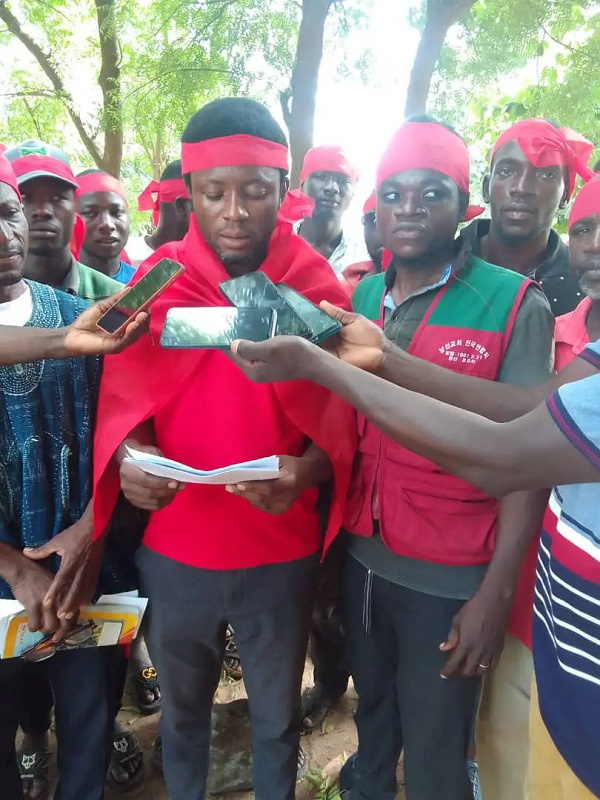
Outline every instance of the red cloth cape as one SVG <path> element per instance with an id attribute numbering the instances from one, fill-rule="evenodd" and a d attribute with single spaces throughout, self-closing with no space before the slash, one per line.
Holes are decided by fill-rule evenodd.
<path id="1" fill-rule="evenodd" d="M 209 351 L 161 349 L 158 343 L 167 310 L 175 306 L 224 306 L 229 305 L 217 287 L 220 282 L 229 278 L 221 262 L 202 237 L 193 216 L 185 240 L 164 245 L 139 268 L 131 283 L 135 283 L 158 260 L 168 257 L 183 263 L 187 271 L 152 305 L 151 328 L 155 346 L 147 335 L 122 353 L 105 360 L 100 390 L 94 448 L 94 515 L 96 536 L 103 531 L 113 511 L 119 489 L 118 470 L 113 456 L 120 444 L 136 426 L 153 416 L 178 394 L 190 376 L 203 367 L 212 381 L 219 380 L 220 365 L 227 356 Z M 287 382 L 273 385 L 280 407 L 292 423 L 329 456 L 334 470 L 334 490 L 325 542 L 325 549 L 339 531 L 356 445 L 355 411 L 339 398 L 327 390 L 308 382 Z M 316 303 L 324 299 L 344 308 L 349 308 L 347 295 L 326 261 L 294 233 L 290 224 L 278 221 L 270 242 L 267 256 L 261 268 L 274 282 L 284 282 Z M 199 396 L 197 419 L 184 421 L 186 425 L 202 424 L 202 401 Z M 265 514 L 265 525 L 282 525 L 275 517 Z M 261 440 L 261 431 L 255 433 L 258 448 Z M 214 437 L 215 453 L 219 448 L 219 441 Z"/>

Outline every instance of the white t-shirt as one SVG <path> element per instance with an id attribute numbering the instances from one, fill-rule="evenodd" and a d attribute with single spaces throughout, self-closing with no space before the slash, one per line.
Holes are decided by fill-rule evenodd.
<path id="1" fill-rule="evenodd" d="M 31 290 L 29 286 L 25 284 L 25 291 L 18 297 L 14 300 L 0 303 L 0 325 L 23 326 L 31 319 L 33 312 L 33 300 Z"/>

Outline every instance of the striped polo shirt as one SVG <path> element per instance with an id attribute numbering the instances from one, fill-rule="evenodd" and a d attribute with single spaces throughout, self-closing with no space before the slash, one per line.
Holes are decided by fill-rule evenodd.
<path id="1" fill-rule="evenodd" d="M 544 521 L 537 568 L 534 611 L 533 650 L 541 713 L 546 726 L 556 746 L 574 773 L 595 795 L 600 796 L 600 482 L 559 486 L 553 489 Z M 573 446 L 600 471 L 600 341 L 585 348 L 581 356 L 598 368 L 599 374 L 562 387 L 547 400 L 547 407 L 555 423 Z"/>

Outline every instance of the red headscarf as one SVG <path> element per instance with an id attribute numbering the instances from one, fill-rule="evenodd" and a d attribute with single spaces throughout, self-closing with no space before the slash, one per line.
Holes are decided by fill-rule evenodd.
<path id="1" fill-rule="evenodd" d="M 18 187 L 17 178 L 13 169 L 10 161 L 4 156 L 2 154 L 6 147 L 0 144 L 0 183 L 3 183 L 12 188 L 20 201 L 21 201 L 21 195 Z"/>
<path id="2" fill-rule="evenodd" d="M 226 355 L 207 351 L 163 350 L 146 336 L 122 353 L 105 361 L 100 390 L 94 449 L 94 509 L 96 533 L 102 532 L 112 513 L 119 489 L 119 475 L 113 456 L 120 444 L 137 425 L 152 417 L 180 394 L 192 375 L 201 370 L 205 381 L 221 383 L 230 365 Z M 355 420 L 353 410 L 333 394 L 312 383 L 273 383 L 273 390 L 279 406 L 296 428 L 327 453 L 333 465 L 335 489 L 326 541 L 327 546 L 339 530 L 355 447 Z M 136 282 L 158 260 L 167 257 L 183 263 L 187 271 L 152 306 L 151 324 L 154 341 L 158 342 L 168 308 L 176 306 L 224 306 L 228 303 L 218 289 L 219 283 L 229 278 L 222 263 L 200 234 L 194 216 L 185 239 L 161 247 L 138 271 L 131 283 Z M 323 299 L 348 308 L 346 294 L 326 261 L 294 233 L 291 224 L 279 221 L 276 226 L 261 270 L 275 282 L 284 282 L 317 304 Z M 242 396 L 231 397 L 232 409 L 226 408 L 230 394 L 224 391 L 224 415 L 228 420 L 229 434 L 235 442 L 235 403 L 245 402 Z M 198 397 L 198 416 L 180 421 L 184 426 L 202 425 L 202 396 Z M 265 514 L 264 526 L 282 524 Z M 257 452 L 261 451 L 261 434 L 259 430 L 255 432 Z M 213 447 L 218 462 L 219 442 L 215 436 Z M 181 519 L 181 526 L 189 525 L 189 520 Z"/>
<path id="3" fill-rule="evenodd" d="M 469 152 L 466 145 L 460 137 L 441 124 L 429 122 L 407 122 L 395 133 L 378 165 L 376 182 L 378 187 L 387 179 L 394 175 L 405 171 L 421 169 L 433 170 L 450 178 L 464 194 L 469 194 L 470 166 Z M 484 209 L 479 206 L 468 206 L 464 219 L 467 221 L 482 213 Z"/>
<path id="4" fill-rule="evenodd" d="M 501 147 L 511 141 L 516 141 L 526 158 L 537 168 L 563 165 L 567 167 L 569 178 L 568 195 L 572 195 L 577 174 L 586 181 L 591 179 L 595 173 L 586 165 L 595 146 L 582 136 L 569 128 L 556 129 L 552 124 L 542 118 L 533 118 L 517 122 L 502 134 L 493 146 L 491 156 L 492 160 Z"/>
<path id="5" fill-rule="evenodd" d="M 77 177 L 78 188 L 76 191 L 76 199 L 89 193 L 104 192 L 111 192 L 116 194 L 127 202 L 125 189 L 122 183 L 108 173 L 91 173 Z"/>
<path id="6" fill-rule="evenodd" d="M 158 224 L 160 203 L 173 203 L 179 197 L 189 199 L 189 195 L 188 190 L 183 178 L 174 178 L 160 181 L 152 180 L 146 187 L 138 197 L 138 211 L 152 211 L 153 222 L 155 226 Z"/>
<path id="7" fill-rule="evenodd" d="M 354 186 L 358 181 L 358 174 L 355 168 L 350 162 L 341 148 L 337 146 L 319 146 L 311 149 L 306 153 L 301 172 L 300 179 L 301 185 L 313 172 L 330 172 L 339 173 L 347 176 Z"/>
<path id="8" fill-rule="evenodd" d="M 600 214 L 600 177 L 596 177 L 584 185 L 578 193 L 574 201 L 569 214 L 568 225 L 569 229 L 582 219 L 591 216 Z"/>
<path id="9" fill-rule="evenodd" d="M 371 213 L 376 213 L 376 209 L 377 201 L 376 193 L 374 190 L 373 193 L 368 197 L 363 206 L 363 217 Z"/>

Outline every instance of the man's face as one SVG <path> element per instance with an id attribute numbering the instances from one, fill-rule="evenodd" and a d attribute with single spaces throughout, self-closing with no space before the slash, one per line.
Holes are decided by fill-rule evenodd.
<path id="1" fill-rule="evenodd" d="M 349 177 L 343 174 L 334 172 L 315 172 L 310 174 L 303 184 L 303 191 L 316 202 L 312 216 L 315 219 L 328 220 L 341 219 L 348 209 L 353 197 L 353 186 Z"/>
<path id="2" fill-rule="evenodd" d="M 525 156 L 516 141 L 511 141 L 499 149 L 494 156 L 491 169 L 491 174 L 484 179 L 483 192 L 485 201 L 490 203 L 491 223 L 501 239 L 508 245 L 516 247 L 537 238 L 543 234 L 548 234 L 553 224 L 559 206 L 566 201 L 566 182 L 568 178 L 566 168 L 559 165 L 541 168 L 536 168 Z"/>
<path id="3" fill-rule="evenodd" d="M 593 300 L 600 300 L 600 209 L 598 214 L 591 215 L 578 221 L 569 229 L 569 245 L 571 268 L 574 275 L 579 281 L 582 291 Z"/>
<path id="4" fill-rule="evenodd" d="M 383 245 L 402 261 L 427 266 L 428 261 L 439 252 L 447 249 L 454 240 L 460 216 L 460 203 L 458 186 L 449 178 L 432 170 L 417 169 L 399 173 L 384 181 L 377 191 L 377 224 Z"/>
<path id="5" fill-rule="evenodd" d="M 364 237 L 366 247 L 371 259 L 376 266 L 378 270 L 381 270 L 383 253 L 384 247 L 382 242 L 380 233 L 377 226 L 376 214 L 373 212 L 367 214 L 363 217 Z"/>
<path id="6" fill-rule="evenodd" d="M 12 188 L 0 182 L 0 286 L 8 286 L 19 282 L 23 276 L 25 258 L 27 251 L 27 244 L 28 234 L 27 223 L 20 201 Z"/>
<path id="7" fill-rule="evenodd" d="M 184 197 L 178 197 L 175 201 L 174 205 L 177 221 L 177 234 L 179 239 L 183 239 L 187 232 L 189 227 L 189 222 L 192 211 L 192 201 Z"/>
<path id="8" fill-rule="evenodd" d="M 35 255 L 46 256 L 55 256 L 68 246 L 71 238 L 75 217 L 74 188 L 59 179 L 40 177 L 28 181 L 20 186 L 25 214 L 29 228 L 29 252 Z"/>
<path id="9" fill-rule="evenodd" d="M 191 177 L 191 190 L 194 213 L 200 231 L 206 241 L 219 257 L 230 275 L 235 277 L 257 269 L 265 258 L 269 241 L 275 227 L 282 196 L 287 188 L 279 170 L 273 168 L 249 166 L 235 166 L 192 172 Z"/>
<path id="10" fill-rule="evenodd" d="M 88 253 L 100 259 L 110 259 L 118 256 L 126 245 L 129 235 L 129 214 L 126 202 L 117 194 L 113 192 L 92 192 L 80 197 L 77 204 L 77 209 L 85 224 L 85 238 L 83 246 Z"/>

